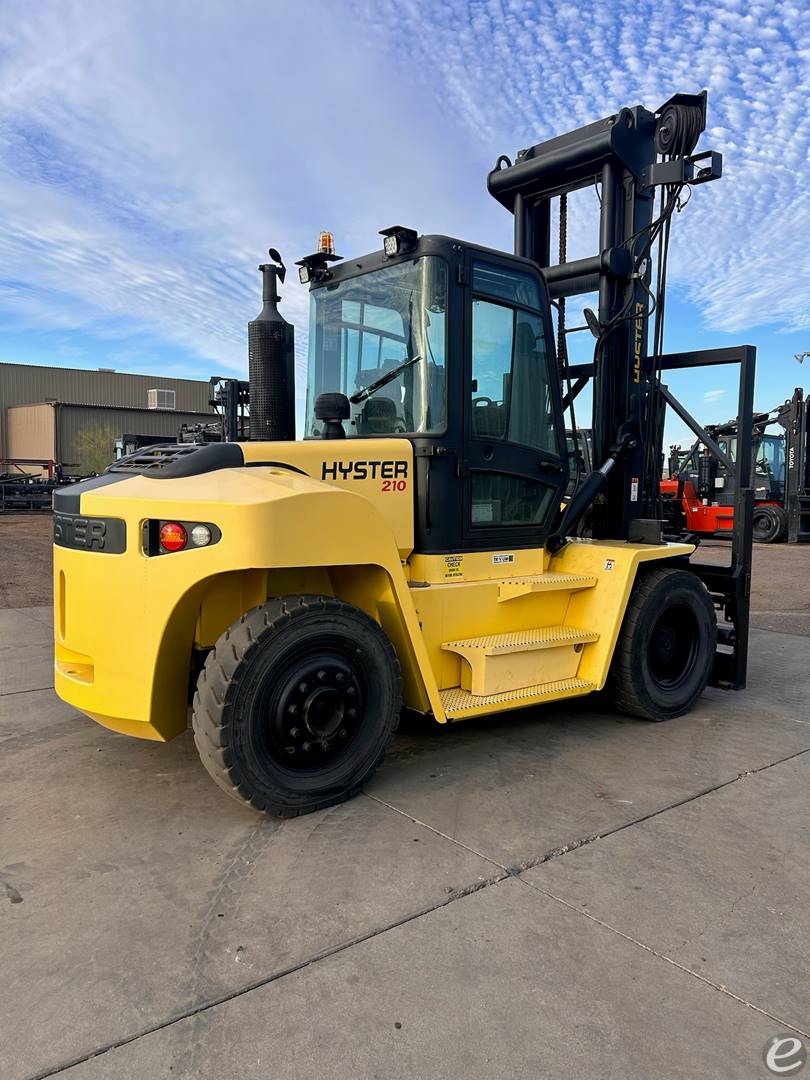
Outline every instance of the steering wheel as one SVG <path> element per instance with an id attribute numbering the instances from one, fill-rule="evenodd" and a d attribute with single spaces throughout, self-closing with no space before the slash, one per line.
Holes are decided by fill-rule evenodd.
<path id="1" fill-rule="evenodd" d="M 494 405 L 495 403 L 492 398 L 487 397 L 483 396 L 472 399 L 472 403 L 473 407 L 483 404 L 490 406 Z"/>

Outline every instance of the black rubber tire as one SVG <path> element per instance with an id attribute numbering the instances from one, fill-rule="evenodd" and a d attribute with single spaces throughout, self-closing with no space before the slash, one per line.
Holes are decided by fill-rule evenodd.
<path id="1" fill-rule="evenodd" d="M 654 721 L 666 720 L 688 712 L 704 690 L 711 672 L 716 650 L 717 624 L 714 606 L 707 589 L 695 574 L 686 570 L 660 567 L 641 571 L 631 594 L 615 650 L 606 688 L 613 706 L 623 713 Z"/>
<path id="2" fill-rule="evenodd" d="M 753 518 L 753 540 L 757 543 L 774 543 L 783 540 L 787 531 L 787 514 L 782 507 L 766 504 L 754 507 Z"/>
<path id="3" fill-rule="evenodd" d="M 205 768 L 220 787 L 238 801 L 269 814 L 290 818 L 339 803 L 358 793 L 380 763 L 396 732 L 401 706 L 401 674 L 395 650 L 380 626 L 360 609 L 330 597 L 306 595 L 272 599 L 246 613 L 223 634 L 206 660 L 194 698 L 192 719 L 195 743 Z M 335 665 L 350 664 L 362 705 L 347 744 L 337 748 L 337 758 L 318 767 L 290 770 L 279 763 L 279 740 L 291 737 L 276 730 L 279 715 L 292 710 L 282 707 L 294 692 L 296 666 L 314 650 L 313 667 L 329 663 L 330 647 L 335 650 Z M 306 745 L 321 752 L 314 740 Z"/>
<path id="4" fill-rule="evenodd" d="M 774 507 L 780 520 L 780 527 L 776 542 L 782 542 L 786 540 L 788 529 L 788 514 L 786 509 L 782 507 Z"/>

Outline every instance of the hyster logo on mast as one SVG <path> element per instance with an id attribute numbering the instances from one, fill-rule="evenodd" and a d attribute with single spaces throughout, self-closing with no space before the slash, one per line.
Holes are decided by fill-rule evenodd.
<path id="1" fill-rule="evenodd" d="M 643 320 L 641 317 L 646 309 L 642 303 L 636 302 L 635 308 L 636 314 L 634 334 L 634 356 L 633 377 L 635 385 L 640 383 L 642 359 L 643 327 Z"/>

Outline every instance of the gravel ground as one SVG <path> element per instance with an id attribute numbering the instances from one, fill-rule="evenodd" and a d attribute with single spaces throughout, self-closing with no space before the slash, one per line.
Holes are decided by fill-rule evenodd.
<path id="1" fill-rule="evenodd" d="M 810 637 L 810 546 L 782 543 L 773 545 L 753 545 L 751 610 L 751 624 L 754 628 Z M 703 541 L 695 557 L 695 561 L 723 565 L 729 562 L 731 544 L 726 541 Z"/>
<path id="2" fill-rule="evenodd" d="M 754 545 L 753 560 L 751 622 L 754 627 L 786 633 L 810 636 L 810 545 Z M 51 549 L 52 521 L 50 512 L 0 514 L 0 608 L 16 608 L 49 605 L 52 601 Z M 700 561 L 722 564 L 730 558 L 730 543 L 722 541 L 706 541 L 701 544 L 697 557 Z"/>
<path id="3" fill-rule="evenodd" d="M 44 510 L 25 513 L 0 513 L 0 608 L 16 608 L 48 605 L 52 604 L 52 514 Z"/>

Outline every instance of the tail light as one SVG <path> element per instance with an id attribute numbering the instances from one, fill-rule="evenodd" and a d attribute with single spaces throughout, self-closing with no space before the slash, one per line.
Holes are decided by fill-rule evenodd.
<path id="1" fill-rule="evenodd" d="M 155 556 L 208 547 L 219 542 L 221 538 L 221 530 L 215 525 L 209 522 L 147 519 L 143 524 L 142 537 L 142 547 L 145 555 Z"/>
<path id="2" fill-rule="evenodd" d="M 161 525 L 159 535 L 160 544 L 163 549 L 168 552 L 173 552 L 181 550 L 187 546 L 188 540 L 188 535 L 183 525 L 178 522 L 167 522 Z"/>

